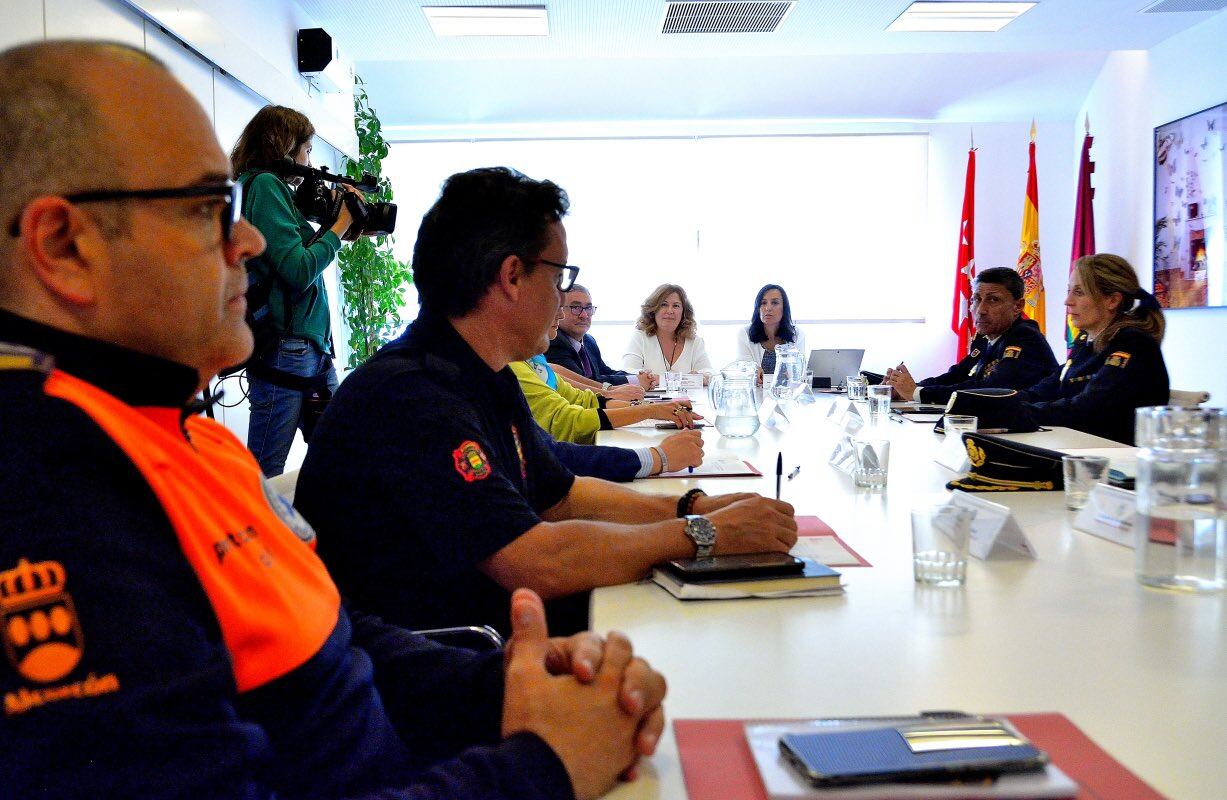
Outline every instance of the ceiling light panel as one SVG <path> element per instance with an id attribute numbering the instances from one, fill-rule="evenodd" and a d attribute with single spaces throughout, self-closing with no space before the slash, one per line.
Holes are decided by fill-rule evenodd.
<path id="1" fill-rule="evenodd" d="M 436 37 L 481 36 L 549 36 L 546 6 L 423 6 L 422 9 Z"/>
<path id="2" fill-rule="evenodd" d="M 914 2 L 886 29 L 890 31 L 921 32 L 996 32 L 1038 3 L 1032 2 L 956 2 Z"/>

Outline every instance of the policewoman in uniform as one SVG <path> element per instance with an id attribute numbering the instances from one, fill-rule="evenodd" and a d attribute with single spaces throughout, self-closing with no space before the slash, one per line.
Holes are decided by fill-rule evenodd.
<path id="1" fill-rule="evenodd" d="M 1074 264 L 1065 306 L 1073 324 L 1081 331 L 1064 365 L 1021 396 L 1034 421 L 1039 424 L 1066 426 L 1117 441 L 1133 444 L 1135 408 L 1168 404 L 1170 395 L 1169 379 L 1160 347 L 1166 325 L 1157 299 L 1140 287 L 1136 273 L 1126 260 L 1117 255 L 1102 253 L 1080 258 Z"/>
<path id="2" fill-rule="evenodd" d="M 985 269 L 974 278 L 971 308 L 977 335 L 970 344 L 968 355 L 943 374 L 915 382 L 904 364 L 887 371 L 883 382 L 892 385 L 898 398 L 911 401 L 943 404 L 959 389 L 986 388 L 1028 389 L 1054 370 L 1057 363 L 1050 347 L 1036 323 L 1023 315 L 1025 285 L 1015 270 L 1003 267 Z"/>
<path id="3" fill-rule="evenodd" d="M 290 108 L 266 105 L 248 123 L 231 153 L 232 170 L 245 189 L 244 216 L 266 238 L 267 250 L 248 265 L 254 281 L 273 275 L 268 305 L 279 336 L 275 347 L 258 354 L 248 370 L 251 409 L 247 444 L 267 476 L 281 475 L 297 428 L 309 437 L 309 427 L 305 427 L 304 399 L 313 394 L 326 401 L 338 384 L 332 361 L 331 318 L 323 274 L 342 246 L 341 236 L 352 226 L 353 218 L 345 204 L 330 229 L 317 237 L 316 231 L 294 205 L 291 184 L 300 178 L 284 179 L 262 168 L 289 159 L 300 165 L 309 165 L 314 127 L 306 116 Z"/>

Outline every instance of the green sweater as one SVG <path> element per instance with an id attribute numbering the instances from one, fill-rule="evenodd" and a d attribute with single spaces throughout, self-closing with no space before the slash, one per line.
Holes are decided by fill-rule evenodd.
<path id="1" fill-rule="evenodd" d="M 293 204 L 291 188 L 273 173 L 248 171 L 238 177 L 244 185 L 244 216 L 266 239 L 266 248 L 263 254 L 249 262 L 248 267 L 258 278 L 272 271 L 282 279 L 274 282 L 270 295 L 270 306 L 274 325 L 286 335 L 302 337 L 316 343 L 324 353 L 332 353 L 330 333 L 331 322 L 327 293 L 321 275 L 334 259 L 341 245 L 340 239 L 331 231 L 325 233 L 308 248 L 303 245 L 316 232 Z M 290 320 L 285 319 L 286 293 L 290 294 Z"/>
<path id="2" fill-rule="evenodd" d="M 593 392 L 570 385 L 558 375 L 558 389 L 554 390 L 539 377 L 531 365 L 523 361 L 515 361 L 509 365 L 517 378 L 536 422 L 557 440 L 582 444 L 592 444 L 595 440 L 595 434 L 601 427 L 598 396 Z"/>

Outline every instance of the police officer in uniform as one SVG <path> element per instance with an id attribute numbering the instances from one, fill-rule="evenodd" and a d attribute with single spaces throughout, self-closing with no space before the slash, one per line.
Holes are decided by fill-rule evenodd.
<path id="1" fill-rule="evenodd" d="M 898 400 L 944 404 L 955 390 L 971 388 L 995 388 L 1026 389 L 1055 369 L 1057 363 L 1049 345 L 1035 322 L 1023 316 L 1025 285 L 1014 269 L 998 267 L 984 270 L 974 279 L 971 309 L 977 334 L 971 343 L 969 354 L 943 374 L 915 382 L 904 364 L 887 371 L 883 382 L 893 387 Z"/>
<path id="2" fill-rule="evenodd" d="M 1022 315 L 1023 299 L 1022 280 L 1015 271 L 1003 266 L 996 266 L 977 275 L 972 287 L 972 314 L 975 321 L 975 337 L 965 358 L 943 373 L 917 382 L 904 364 L 887 370 L 882 382 L 894 387 L 894 399 L 944 404 L 955 391 L 962 389 L 1026 389 L 1053 370 L 1056 360 L 1037 324 Z"/>
<path id="3" fill-rule="evenodd" d="M 1037 424 L 1070 427 L 1130 445 L 1134 442 L 1134 413 L 1136 408 L 1170 403 L 1169 379 L 1160 347 L 1166 323 L 1157 299 L 1140 287 L 1135 270 L 1126 260 L 1117 255 L 1102 253 L 1079 258 L 1074 264 L 1065 306 L 1073 324 L 1081 331 L 1064 365 L 1021 395 L 1026 410 Z"/>

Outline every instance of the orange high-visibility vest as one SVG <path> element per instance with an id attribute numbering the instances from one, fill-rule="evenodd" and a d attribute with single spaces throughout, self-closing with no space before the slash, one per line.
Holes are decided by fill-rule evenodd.
<path id="1" fill-rule="evenodd" d="M 77 405 L 97 423 L 131 459 L 161 503 L 178 538 L 180 547 L 199 579 L 215 613 L 232 662 L 236 686 L 241 693 L 262 686 L 296 669 L 318 652 L 337 624 L 340 607 L 339 593 L 314 550 L 313 532 L 302 522 L 302 538 L 284 522 L 270 503 L 285 501 L 269 498 L 257 461 L 226 428 L 212 420 L 192 416 L 181 424 L 181 409 L 162 407 L 134 408 L 96 387 L 59 370 L 52 370 L 45 384 L 46 393 Z M 283 511 L 291 521 L 297 514 L 286 506 Z"/>

